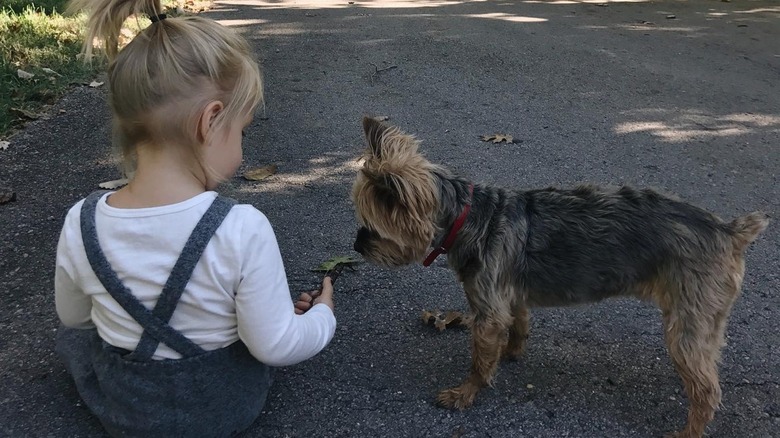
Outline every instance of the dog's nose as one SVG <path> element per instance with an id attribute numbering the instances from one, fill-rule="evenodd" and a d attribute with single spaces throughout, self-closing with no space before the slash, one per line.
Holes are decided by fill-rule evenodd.
<path id="1" fill-rule="evenodd" d="M 353 247 L 355 251 L 362 255 L 364 254 L 364 247 L 363 243 L 368 239 L 370 235 L 369 231 L 365 227 L 361 227 L 358 231 Z"/>

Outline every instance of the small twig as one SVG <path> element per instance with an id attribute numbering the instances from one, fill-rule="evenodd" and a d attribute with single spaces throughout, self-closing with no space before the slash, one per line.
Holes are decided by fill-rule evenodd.
<path id="1" fill-rule="evenodd" d="M 371 79 L 372 87 L 374 84 L 374 77 L 378 74 L 384 71 L 392 69 L 397 68 L 397 65 L 393 65 L 386 67 L 380 69 L 376 64 L 371 63 L 375 68 L 375 73 L 374 71 L 371 75 Z"/>
<path id="2" fill-rule="evenodd" d="M 331 277 L 331 284 L 335 284 L 336 281 L 342 272 L 346 265 L 342 264 L 337 264 L 334 268 L 327 272 L 326 271 L 325 277 Z M 323 290 L 322 284 L 318 289 L 311 294 L 310 309 L 314 306 L 314 300 L 322 294 Z"/>

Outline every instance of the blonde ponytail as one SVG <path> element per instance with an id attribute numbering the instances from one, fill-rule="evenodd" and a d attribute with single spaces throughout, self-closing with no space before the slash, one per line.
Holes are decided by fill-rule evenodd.
<path id="1" fill-rule="evenodd" d="M 263 89 L 260 71 L 249 45 L 241 36 L 211 20 L 196 16 L 169 18 L 153 23 L 142 31 L 122 49 L 118 49 L 118 39 L 122 25 L 133 14 L 156 16 L 162 13 L 160 0 L 71 0 L 70 11 L 85 9 L 89 12 L 84 50 L 85 58 L 91 58 L 95 42 L 102 44 L 110 61 L 108 75 L 111 105 L 114 117 L 114 144 L 121 152 L 127 173 L 134 170 L 135 148 L 141 144 L 189 146 L 197 159 L 200 159 L 197 126 L 199 115 L 208 103 L 215 100 L 223 101 L 225 108 L 214 123 L 217 128 L 227 122 L 238 119 L 263 101 Z"/>
<path id="2" fill-rule="evenodd" d="M 97 41 L 101 42 L 109 60 L 113 60 L 118 52 L 119 36 L 123 24 L 130 16 L 146 14 L 152 16 L 159 15 L 162 11 L 160 0 L 71 0 L 67 9 L 71 14 L 84 10 L 90 11 L 87 23 L 87 31 L 85 36 L 84 51 L 85 59 L 90 60 L 93 54 L 94 44 Z"/>

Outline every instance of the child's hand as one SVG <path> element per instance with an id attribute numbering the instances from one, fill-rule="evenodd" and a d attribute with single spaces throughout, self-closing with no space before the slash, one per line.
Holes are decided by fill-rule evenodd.
<path id="1" fill-rule="evenodd" d="M 308 293 L 302 293 L 295 305 L 295 313 L 299 315 L 303 314 L 316 304 L 321 303 L 325 304 L 334 310 L 333 295 L 333 288 L 330 277 L 325 277 L 322 284 L 321 293 L 319 290 Z M 313 295 L 316 298 L 312 298 Z"/>

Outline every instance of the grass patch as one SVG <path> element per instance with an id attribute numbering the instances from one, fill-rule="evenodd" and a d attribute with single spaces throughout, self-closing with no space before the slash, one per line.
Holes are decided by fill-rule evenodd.
<path id="1" fill-rule="evenodd" d="M 84 16 L 64 17 L 55 11 L 64 9 L 64 1 L 44 0 L 40 6 L 19 0 L 0 0 L 0 6 L 5 7 L 0 13 L 0 136 L 4 136 L 12 130 L 32 118 L 46 106 L 54 102 L 72 83 L 83 82 L 94 76 L 103 66 L 101 62 L 96 62 L 91 66 L 84 64 L 78 56 L 81 51 Z M 32 74 L 32 77 L 24 77 L 24 72 Z"/>
<path id="2" fill-rule="evenodd" d="M 105 68 L 105 62 L 97 56 L 91 65 L 84 64 L 79 56 L 82 47 L 85 18 L 84 14 L 68 17 L 61 15 L 67 4 L 67 0 L 0 0 L 0 139 L 7 137 L 15 129 L 20 127 L 58 99 L 72 84 L 88 82 Z M 163 5 L 176 15 L 189 14 L 206 10 L 210 5 L 209 0 L 163 0 Z M 138 20 L 128 20 L 128 30 L 122 34 L 128 41 L 137 30 Z M 19 70 L 34 75 L 28 78 L 20 77 Z M 144 27 L 148 22 L 144 17 L 141 21 Z"/>

